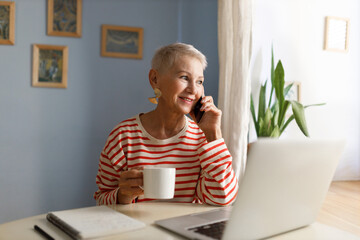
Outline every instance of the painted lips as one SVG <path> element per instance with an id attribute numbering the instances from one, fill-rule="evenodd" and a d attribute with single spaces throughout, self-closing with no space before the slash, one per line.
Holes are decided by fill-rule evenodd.
<path id="1" fill-rule="evenodd" d="M 183 97 L 181 97 L 179 98 L 189 103 L 191 103 L 195 100 L 189 98 Z"/>

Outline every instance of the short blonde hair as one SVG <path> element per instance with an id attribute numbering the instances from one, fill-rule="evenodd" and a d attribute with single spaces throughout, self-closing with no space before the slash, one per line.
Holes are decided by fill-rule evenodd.
<path id="1" fill-rule="evenodd" d="M 205 55 L 203 54 L 192 45 L 188 44 L 182 43 L 177 42 L 169 45 L 164 46 L 158 49 L 155 53 L 152 59 L 151 64 L 152 69 L 154 69 L 160 71 L 171 68 L 178 57 L 185 56 L 189 56 L 194 57 L 200 61 L 204 70 L 206 69 L 207 65 L 207 61 Z"/>

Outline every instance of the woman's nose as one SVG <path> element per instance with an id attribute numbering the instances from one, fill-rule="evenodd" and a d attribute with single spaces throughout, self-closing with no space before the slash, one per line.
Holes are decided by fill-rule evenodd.
<path id="1" fill-rule="evenodd" d="M 196 94 L 198 90 L 195 83 L 192 83 L 190 81 L 187 87 L 187 91 L 192 94 Z"/>

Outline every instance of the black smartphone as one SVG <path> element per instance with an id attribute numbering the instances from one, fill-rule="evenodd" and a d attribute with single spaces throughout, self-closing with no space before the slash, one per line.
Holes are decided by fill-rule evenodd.
<path id="1" fill-rule="evenodd" d="M 199 123 L 204 113 L 205 112 L 200 110 L 200 109 L 202 106 L 202 102 L 201 104 L 202 97 L 200 97 L 200 98 L 195 105 L 193 110 L 195 117 L 196 122 Z"/>

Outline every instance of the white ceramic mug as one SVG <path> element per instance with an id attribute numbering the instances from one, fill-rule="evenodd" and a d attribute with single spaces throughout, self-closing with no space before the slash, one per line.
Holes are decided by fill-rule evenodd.
<path id="1" fill-rule="evenodd" d="M 145 168 L 143 171 L 143 182 L 144 196 L 145 198 L 160 199 L 170 199 L 174 197 L 175 183 L 175 178 L 176 168 L 166 168 L 154 167 L 152 168 Z"/>

